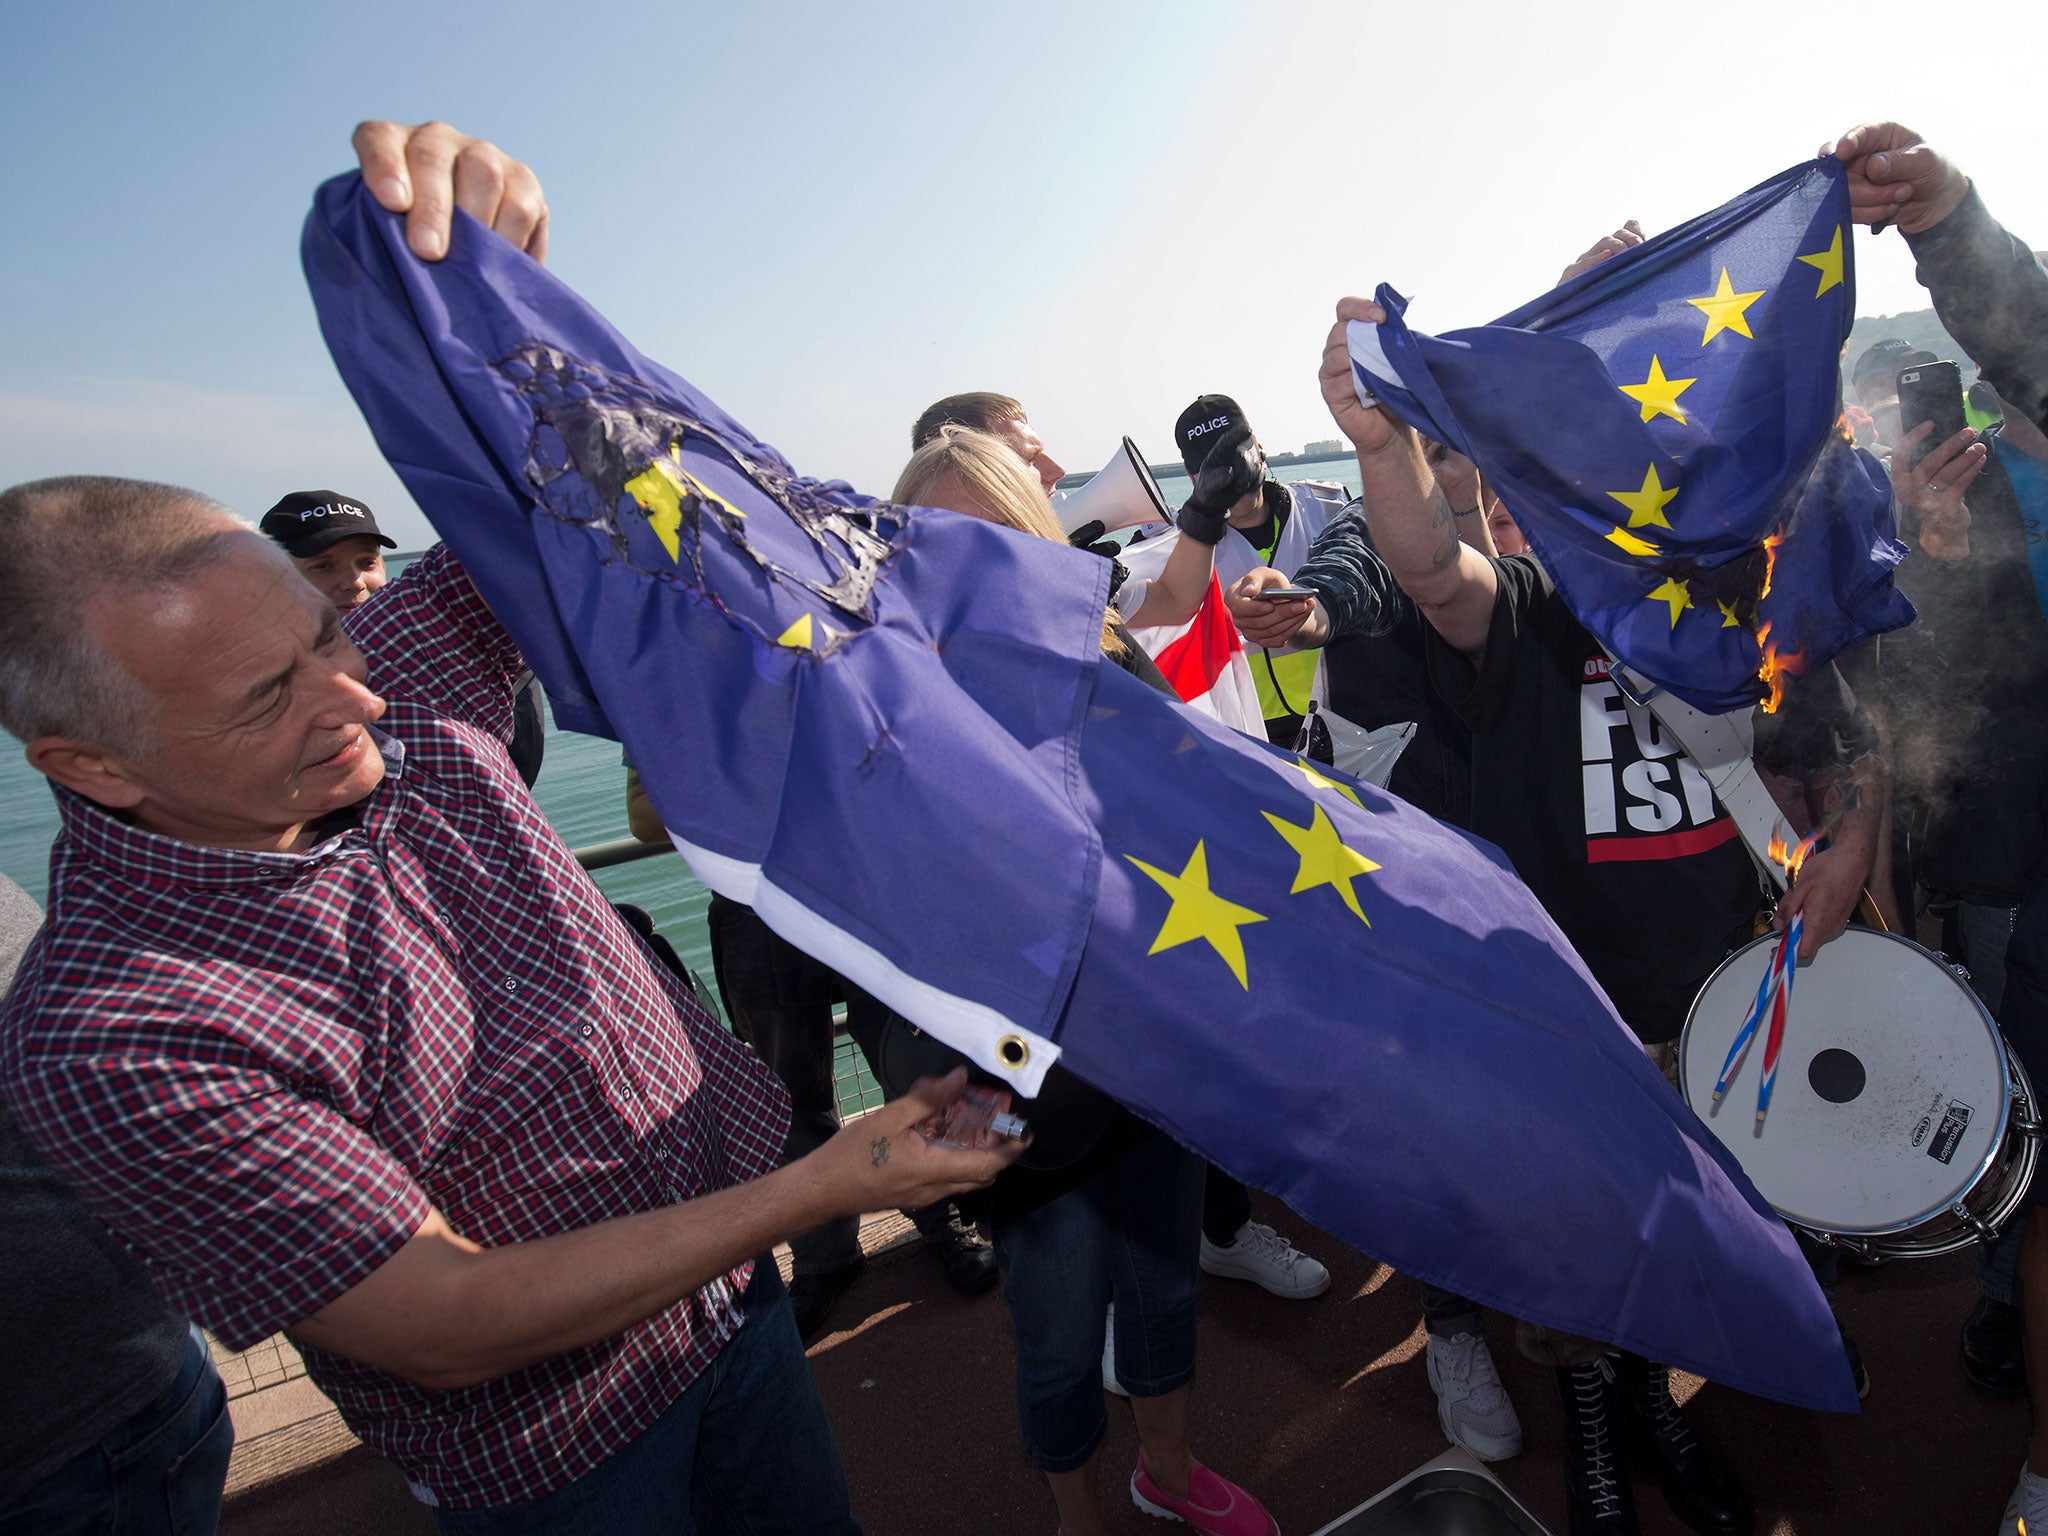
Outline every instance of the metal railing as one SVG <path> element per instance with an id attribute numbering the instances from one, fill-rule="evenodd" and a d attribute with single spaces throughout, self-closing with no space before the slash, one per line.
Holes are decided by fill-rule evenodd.
<path id="1" fill-rule="evenodd" d="M 673 843 L 645 843 L 636 838 L 630 837 L 572 849 L 572 854 L 587 872 L 621 866 L 649 858 L 678 852 Z"/>
<path id="2" fill-rule="evenodd" d="M 856 1118 L 880 1106 L 883 1093 L 846 1029 L 844 1003 L 834 1008 L 834 1094 L 846 1119 Z M 672 842 L 652 844 L 629 837 L 571 849 L 572 854 L 586 871 L 594 872 L 678 852 Z"/>

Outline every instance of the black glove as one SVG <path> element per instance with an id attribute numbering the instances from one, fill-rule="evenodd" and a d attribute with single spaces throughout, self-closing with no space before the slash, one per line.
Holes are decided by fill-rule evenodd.
<path id="1" fill-rule="evenodd" d="M 1195 478 L 1193 493 L 1178 514 L 1178 526 L 1184 535 L 1212 547 L 1220 541 L 1226 529 L 1225 513 L 1241 498 L 1262 485 L 1265 465 L 1248 426 L 1240 425 L 1224 433 L 1211 448 Z"/>
<path id="2" fill-rule="evenodd" d="M 1068 542 L 1074 547 L 1084 549 L 1099 556 L 1113 561 L 1121 552 L 1121 546 L 1105 537 L 1106 528 L 1100 519 L 1085 522 L 1068 535 Z"/>

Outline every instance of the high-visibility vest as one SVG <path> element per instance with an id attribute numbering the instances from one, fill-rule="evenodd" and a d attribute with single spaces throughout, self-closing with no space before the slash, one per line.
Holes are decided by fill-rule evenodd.
<path id="1" fill-rule="evenodd" d="M 1292 509 L 1271 550 L 1259 550 L 1235 529 L 1226 534 L 1225 545 L 1234 541 L 1250 552 L 1256 565 L 1268 565 L 1290 578 L 1306 560 L 1310 546 L 1332 518 L 1346 505 L 1350 497 L 1343 487 L 1332 482 L 1302 481 L 1288 485 Z M 1250 652 L 1249 659 L 1264 720 L 1303 715 L 1312 699 L 1325 700 L 1321 647 L 1286 647 Z M 1223 551 L 1218 547 L 1218 571 L 1226 586 L 1245 572 L 1223 575 Z"/>

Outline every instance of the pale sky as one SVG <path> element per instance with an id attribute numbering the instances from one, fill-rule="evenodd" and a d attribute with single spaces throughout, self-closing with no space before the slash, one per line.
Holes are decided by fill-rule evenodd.
<path id="1" fill-rule="evenodd" d="M 1069 469 L 1098 468 L 1126 432 L 1156 461 L 1171 457 L 1171 421 L 1198 392 L 1233 393 L 1275 451 L 1333 434 L 1313 377 L 1334 299 L 1388 281 L 1413 296 L 1423 329 L 1480 323 L 1547 289 L 1567 260 L 1626 216 L 1655 231 L 1712 208 L 1860 120 L 1897 116 L 1954 156 L 2007 226 L 2048 247 L 2048 179 L 2037 107 L 2048 33 L 2038 4 L 1985 3 L 1942 25 L 1925 4 L 1735 6 L 1227 4 L 839 5 L 557 4 L 148 5 L 6 1 L 0 37 L 0 484 L 63 472 L 123 473 L 190 484 L 253 516 L 290 488 L 333 488 L 367 499 L 406 548 L 427 542 L 427 526 L 379 457 L 323 351 L 297 265 L 297 230 L 316 183 L 349 166 L 348 132 L 361 116 L 449 119 L 535 165 L 553 209 L 553 267 L 647 352 L 689 378 L 807 471 L 885 492 L 907 453 L 909 422 L 934 397 L 976 387 L 1016 394 Z M 1859 313 L 1924 308 L 1900 237 L 1859 233 Z"/>

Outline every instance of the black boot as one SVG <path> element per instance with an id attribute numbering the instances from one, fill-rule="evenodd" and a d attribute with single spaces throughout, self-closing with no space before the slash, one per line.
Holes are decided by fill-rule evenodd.
<path id="1" fill-rule="evenodd" d="M 1611 1410 L 1610 1368 L 1605 1360 L 1588 1365 L 1557 1369 L 1556 1376 L 1564 1407 L 1565 1471 L 1571 1536 L 1640 1536 L 1629 1481 L 1618 1439 L 1618 1425 Z"/>
<path id="2" fill-rule="evenodd" d="M 992 1248 L 976 1231 L 957 1215 L 949 1215 L 947 1220 L 921 1233 L 927 1252 L 942 1266 L 951 1287 L 961 1296 L 975 1296 L 990 1289 L 999 1280 L 999 1270 Z"/>
<path id="3" fill-rule="evenodd" d="M 1963 1374 L 1969 1387 L 1979 1395 L 1994 1400 L 2011 1400 L 2027 1395 L 2027 1385 L 2020 1314 L 2018 1307 L 1982 1296 L 1967 1317 L 1960 1335 L 1960 1355 Z"/>
<path id="4" fill-rule="evenodd" d="M 1617 1398 L 1631 1449 L 1647 1461 L 1671 1510 L 1684 1525 L 1703 1536 L 1750 1536 L 1756 1521 L 1753 1503 L 1724 1458 L 1700 1442 L 1670 1395 L 1668 1368 L 1625 1353 L 1617 1359 Z"/>

